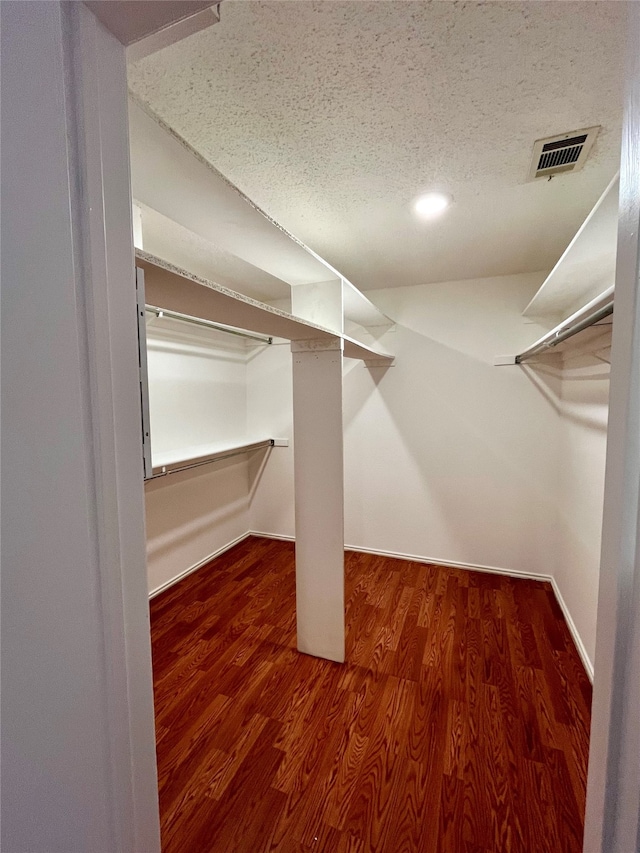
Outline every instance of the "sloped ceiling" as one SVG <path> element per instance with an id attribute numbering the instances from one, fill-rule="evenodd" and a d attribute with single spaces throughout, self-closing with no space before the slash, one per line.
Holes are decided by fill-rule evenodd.
<path id="1" fill-rule="evenodd" d="M 618 167 L 622 108 L 626 2 L 254 2 L 227 0 L 221 7 L 221 23 L 145 59 L 129 69 L 132 91 L 263 209 L 342 272 L 362 290 L 551 269 Z M 598 124 L 603 128 L 582 172 L 531 182 L 526 181 L 533 142 L 537 138 Z M 417 193 L 439 187 L 452 193 L 456 202 L 442 219 L 429 223 L 417 222 L 410 207 Z"/>

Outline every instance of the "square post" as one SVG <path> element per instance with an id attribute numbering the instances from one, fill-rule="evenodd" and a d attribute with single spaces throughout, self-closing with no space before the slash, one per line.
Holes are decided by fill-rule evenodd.
<path id="1" fill-rule="evenodd" d="M 344 501 L 342 391 L 342 340 L 338 337 L 328 340 L 292 341 L 295 494 L 297 643 L 299 651 L 342 663 L 345 657 L 344 590 Z"/>

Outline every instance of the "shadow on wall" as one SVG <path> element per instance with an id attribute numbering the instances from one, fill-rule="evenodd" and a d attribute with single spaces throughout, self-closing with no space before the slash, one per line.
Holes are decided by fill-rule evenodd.
<path id="1" fill-rule="evenodd" d="M 205 358 L 218 361 L 245 362 L 248 350 L 244 338 L 215 330 L 195 327 L 179 321 L 155 318 L 147 322 L 147 350 Z"/>
<path id="2" fill-rule="evenodd" d="M 344 361 L 343 378 L 343 386 L 345 390 L 343 394 L 343 424 L 345 429 L 356 419 L 359 413 L 383 382 L 392 382 L 395 364 L 376 367 L 368 367 L 362 362 L 351 359 Z"/>
<path id="3" fill-rule="evenodd" d="M 248 454 L 248 484 L 249 488 L 248 497 L 249 505 L 253 499 L 258 488 L 264 472 L 266 464 L 273 452 L 273 447 L 269 447 L 256 450 Z"/>
<path id="4" fill-rule="evenodd" d="M 159 563 L 168 560 L 188 546 L 195 556 L 190 563 L 196 562 L 201 553 L 197 545 L 216 528 L 227 529 L 237 521 L 244 529 L 248 500 L 248 479 L 246 458 L 239 457 L 158 478 L 145 484 L 147 541 L 148 563 Z M 190 564 L 189 557 L 181 554 L 174 561 L 175 572 L 181 571 Z"/>
<path id="5" fill-rule="evenodd" d="M 552 549 L 557 445 L 557 410 L 532 387 L 519 368 L 496 368 L 485 360 L 438 342 L 400 325 L 393 341 L 398 363 L 379 382 L 373 394 L 366 371 L 351 370 L 345 378 L 345 460 L 348 482 L 358 482 L 361 495 L 348 488 L 347 522 L 354 521 L 348 535 L 372 546 L 406 553 L 410 541 L 415 554 L 526 571 L 544 572 Z M 389 519 L 389 506 L 393 507 L 393 519 Z"/>
<path id="6" fill-rule="evenodd" d="M 563 357 L 559 354 L 540 355 L 537 359 L 521 366 L 524 375 L 562 418 L 589 429 L 606 432 L 607 424 L 610 363 L 607 356 L 603 357 L 602 352 L 608 353 L 608 348 L 597 352 L 579 352 Z"/>
<path id="7" fill-rule="evenodd" d="M 293 468 L 294 442 L 292 422 L 292 360 L 289 342 L 277 342 L 265 349 L 260 357 L 249 362 L 247 370 L 247 427 L 249 434 L 289 439 L 289 447 L 275 447 L 269 455 L 267 464 L 263 467 L 259 458 L 252 456 L 249 463 L 250 493 L 250 529 L 258 531 L 289 536 L 294 535 L 294 473 Z"/>

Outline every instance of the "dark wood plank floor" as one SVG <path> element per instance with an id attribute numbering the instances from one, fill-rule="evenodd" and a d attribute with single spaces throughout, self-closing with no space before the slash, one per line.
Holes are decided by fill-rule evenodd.
<path id="1" fill-rule="evenodd" d="M 352 553 L 347 553 L 347 665 L 338 665 L 295 652 L 294 557 L 292 544 L 252 537 L 153 600 L 151 608 L 155 683 L 159 782 L 164 853 L 299 851 L 402 853 L 577 853 L 581 850 L 591 693 L 588 682 L 549 584 Z"/>

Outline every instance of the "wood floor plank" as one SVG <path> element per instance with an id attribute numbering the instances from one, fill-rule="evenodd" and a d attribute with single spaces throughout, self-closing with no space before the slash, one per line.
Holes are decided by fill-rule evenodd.
<path id="1" fill-rule="evenodd" d="M 519 765 L 519 772 L 523 780 L 524 787 L 530 793 L 523 805 L 526 817 L 524 822 L 526 850 L 535 850 L 541 853 L 553 853 L 562 849 L 563 839 L 564 834 L 558 824 L 558 818 L 552 796 L 552 783 L 548 767 L 543 763 L 526 759 L 522 759 Z"/>
<path id="2" fill-rule="evenodd" d="M 341 665 L 299 654 L 295 649 L 295 573 L 293 544 L 252 536 L 151 601 L 151 612 L 163 853 L 505 853 L 581 853 L 592 689 L 549 584 L 352 552 L 346 553 L 346 665 Z"/>
<path id="3" fill-rule="evenodd" d="M 411 682 L 404 682 L 391 675 L 387 681 L 374 728 L 372 732 L 357 783 L 357 791 L 350 807 L 344 829 L 353 832 L 364 841 L 364 850 L 381 850 L 381 840 L 387 830 L 388 821 L 392 819 L 390 804 L 397 779 L 401 747 L 400 729 L 407 726 L 413 709 Z"/>

